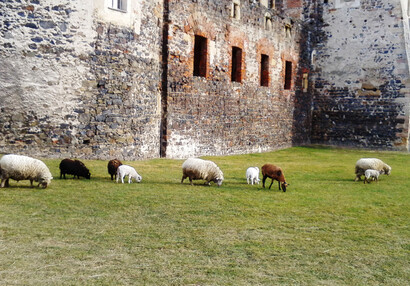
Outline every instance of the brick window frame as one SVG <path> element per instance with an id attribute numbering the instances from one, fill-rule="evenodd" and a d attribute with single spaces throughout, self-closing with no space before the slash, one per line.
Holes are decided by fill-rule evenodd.
<path id="1" fill-rule="evenodd" d="M 204 77 L 206 77 L 207 73 L 207 69 L 208 47 L 208 39 L 205 37 L 199 35 L 195 35 L 194 46 L 194 63 L 193 76 Z"/>
<path id="2" fill-rule="evenodd" d="M 232 49 L 232 55 L 231 74 L 231 81 L 233 82 L 237 82 L 241 83 L 242 81 L 242 65 L 243 53 L 241 48 L 233 46 Z"/>
<path id="3" fill-rule="evenodd" d="M 268 87 L 269 85 L 269 77 L 270 79 L 269 70 L 269 56 L 265 54 L 261 54 L 260 67 L 260 86 L 263 86 Z"/>
<path id="4" fill-rule="evenodd" d="M 285 72 L 284 85 L 284 89 L 286 90 L 290 90 L 292 86 L 292 80 L 293 75 L 292 66 L 293 65 L 291 61 L 285 61 Z"/>

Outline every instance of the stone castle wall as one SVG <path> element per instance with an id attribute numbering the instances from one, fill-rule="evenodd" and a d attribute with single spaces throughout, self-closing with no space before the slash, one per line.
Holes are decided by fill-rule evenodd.
<path id="1" fill-rule="evenodd" d="M 17 153 L 58 158 L 67 157 L 106 159 L 115 157 L 128 160 L 163 157 L 178 158 L 192 156 L 234 154 L 267 151 L 311 142 L 362 147 L 405 150 L 408 146 L 409 127 L 409 78 L 399 0 L 381 1 L 372 0 L 276 1 L 276 8 L 269 7 L 271 1 L 243 0 L 152 0 L 124 1 L 128 5 L 120 10 L 107 7 L 113 1 L 23 0 L 0 1 L 0 153 Z M 205 76 L 194 76 L 195 36 L 207 38 Z M 242 50 L 240 82 L 231 80 L 233 48 Z M 268 86 L 261 86 L 262 55 L 268 58 Z M 291 74 L 286 75 L 286 67 L 291 64 Z M 289 86 L 285 88 L 286 77 L 291 78 Z"/>
<path id="2" fill-rule="evenodd" d="M 159 152 L 160 114 L 161 35 L 162 1 L 129 1 L 128 13 L 105 8 L 101 1 L 33 1 L 0 1 L 1 19 L 0 25 L 0 135 L 0 153 L 11 152 L 53 157 L 72 156 L 90 158 L 105 158 L 114 157 L 134 159 L 158 157 Z"/>
<path id="3" fill-rule="evenodd" d="M 170 1 L 170 9 L 168 83 L 168 112 L 166 136 L 167 142 L 167 157 L 183 157 L 187 154 L 204 155 L 247 153 L 264 151 L 291 146 L 294 135 L 292 131 L 294 110 L 294 103 L 299 56 L 299 23 L 292 22 L 281 13 L 258 4 L 251 4 L 247 1 L 239 1 L 240 17 L 234 18 L 232 10 L 234 1 Z M 205 77 L 193 76 L 195 35 L 206 37 L 208 41 L 208 63 Z M 232 62 L 232 47 L 242 48 L 242 82 L 231 82 Z M 269 55 L 269 86 L 260 86 L 261 54 Z M 284 74 L 286 61 L 292 62 L 292 85 L 290 90 L 284 90 Z M 265 27 L 265 16 L 271 17 L 271 26 Z M 291 25 L 291 30 L 286 36 L 285 24 Z"/>
<path id="4" fill-rule="evenodd" d="M 404 37 L 400 0 L 392 1 L 362 0 L 349 1 L 335 0 L 316 8 L 321 14 L 321 21 L 316 21 L 320 37 L 312 58 L 314 90 L 312 122 L 312 142 L 335 145 L 400 150 L 408 150 L 410 89 L 409 74 Z"/>

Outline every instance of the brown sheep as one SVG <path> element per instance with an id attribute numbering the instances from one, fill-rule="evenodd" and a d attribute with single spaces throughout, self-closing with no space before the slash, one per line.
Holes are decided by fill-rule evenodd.
<path id="1" fill-rule="evenodd" d="M 120 165 L 122 165 L 122 163 L 121 161 L 117 159 L 113 159 L 108 162 L 108 172 L 111 176 L 111 180 L 114 180 L 114 176 L 116 180 L 117 174 L 117 170 Z"/>
<path id="2" fill-rule="evenodd" d="M 281 168 L 271 164 L 265 164 L 266 165 L 263 165 L 261 171 L 262 169 L 263 181 L 262 179 L 263 184 L 263 188 L 265 188 L 265 182 L 268 177 L 272 179 L 272 181 L 269 187 L 270 190 L 274 180 L 278 180 L 279 190 L 281 190 L 281 186 L 284 193 L 285 191 L 286 193 L 286 188 L 288 185 L 284 176 L 283 172 Z"/>

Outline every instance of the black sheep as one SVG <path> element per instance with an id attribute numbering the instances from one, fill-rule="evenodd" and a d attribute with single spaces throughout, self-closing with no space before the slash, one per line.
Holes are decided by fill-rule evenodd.
<path id="1" fill-rule="evenodd" d="M 74 179 L 77 175 L 78 178 L 83 177 L 89 179 L 91 175 L 88 168 L 80 161 L 76 159 L 75 160 L 67 159 L 63 159 L 60 163 L 59 167 L 60 169 L 60 179 L 61 179 L 63 175 L 65 180 L 65 176 L 66 174 L 70 174 L 74 175 Z"/>

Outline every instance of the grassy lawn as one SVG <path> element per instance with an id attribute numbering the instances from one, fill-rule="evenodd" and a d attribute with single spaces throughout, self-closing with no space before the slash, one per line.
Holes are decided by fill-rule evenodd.
<path id="1" fill-rule="evenodd" d="M 58 160 L 44 160 L 55 177 L 48 189 L 29 188 L 29 181 L 16 182 L 10 179 L 11 188 L 0 189 L 0 285 L 282 285 L 408 285 L 410 278 L 410 179 L 410 157 L 409 153 L 379 152 L 312 147 L 298 147 L 269 153 L 219 157 L 204 157 L 215 161 L 224 173 L 225 181 L 221 187 L 202 185 L 203 181 L 195 181 L 195 186 L 190 186 L 187 179 L 181 186 L 181 160 L 160 159 L 125 163 L 133 165 L 143 178 L 140 184 L 117 184 L 111 181 L 107 171 L 107 161 L 83 161 L 91 171 L 91 179 L 59 179 Z M 263 189 L 261 185 L 246 185 L 245 172 L 248 166 L 261 166 L 265 163 L 272 163 L 281 166 L 290 185 L 286 193 L 280 192 L 276 181 L 271 190 Z M 392 175 L 382 175 L 378 183 L 354 182 L 354 167 L 356 160 L 362 157 L 378 157 L 392 167 Z"/>

